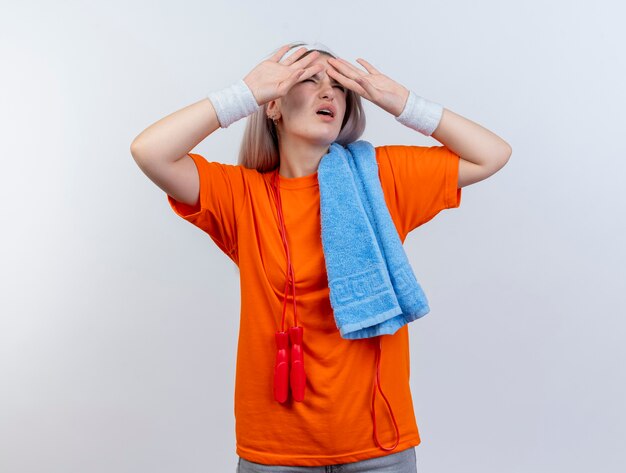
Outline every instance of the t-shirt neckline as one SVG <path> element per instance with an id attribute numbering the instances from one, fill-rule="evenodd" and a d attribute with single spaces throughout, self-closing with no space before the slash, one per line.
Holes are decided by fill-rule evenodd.
<path id="1" fill-rule="evenodd" d="M 318 186 L 318 173 L 317 171 L 312 174 L 305 176 L 298 177 L 294 178 L 288 178 L 278 174 L 279 179 L 280 189 L 297 189 Z M 271 171 L 268 176 L 271 184 L 272 176 L 275 171 Z"/>

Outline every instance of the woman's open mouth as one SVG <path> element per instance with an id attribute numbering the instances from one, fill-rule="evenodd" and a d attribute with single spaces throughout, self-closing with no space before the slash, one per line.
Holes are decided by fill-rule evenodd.
<path id="1" fill-rule="evenodd" d="M 337 111 L 336 106 L 329 102 L 319 103 L 316 110 L 316 114 L 323 120 L 329 122 L 333 120 L 335 116 Z"/>
<path id="2" fill-rule="evenodd" d="M 326 121 L 330 121 L 334 120 L 334 116 L 332 112 L 324 109 L 321 110 L 317 112 L 317 114 L 322 120 Z"/>

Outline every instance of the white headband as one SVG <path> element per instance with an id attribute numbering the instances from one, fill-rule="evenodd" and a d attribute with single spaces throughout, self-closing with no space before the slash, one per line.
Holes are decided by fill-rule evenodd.
<path id="1" fill-rule="evenodd" d="M 337 55 L 333 52 L 328 47 L 321 43 L 307 43 L 299 45 L 293 47 L 284 54 L 280 60 L 281 61 L 286 58 L 290 56 L 298 50 L 304 46 L 307 50 L 307 51 L 314 50 L 324 51 L 336 57 Z"/>

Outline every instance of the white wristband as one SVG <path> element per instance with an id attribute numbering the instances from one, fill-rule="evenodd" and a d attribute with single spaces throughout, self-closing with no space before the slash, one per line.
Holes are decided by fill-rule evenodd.
<path id="1" fill-rule="evenodd" d="M 238 82 L 227 88 L 218 91 L 210 92 L 207 97 L 212 103 L 216 111 L 221 128 L 226 128 L 231 124 L 253 113 L 260 108 L 252 92 L 242 78 Z"/>
<path id="2" fill-rule="evenodd" d="M 408 127 L 413 129 L 429 137 L 435 130 L 439 124 L 443 113 L 443 105 L 429 101 L 417 95 L 411 90 L 405 106 L 400 116 L 396 117 L 396 120 Z"/>

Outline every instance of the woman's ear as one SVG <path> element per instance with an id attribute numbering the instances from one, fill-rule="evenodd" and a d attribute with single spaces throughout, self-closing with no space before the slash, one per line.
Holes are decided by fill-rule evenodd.
<path id="1" fill-rule="evenodd" d="M 273 100 L 269 102 L 268 103 L 266 113 L 268 118 L 273 119 L 279 119 L 281 116 L 280 109 L 277 100 Z"/>

